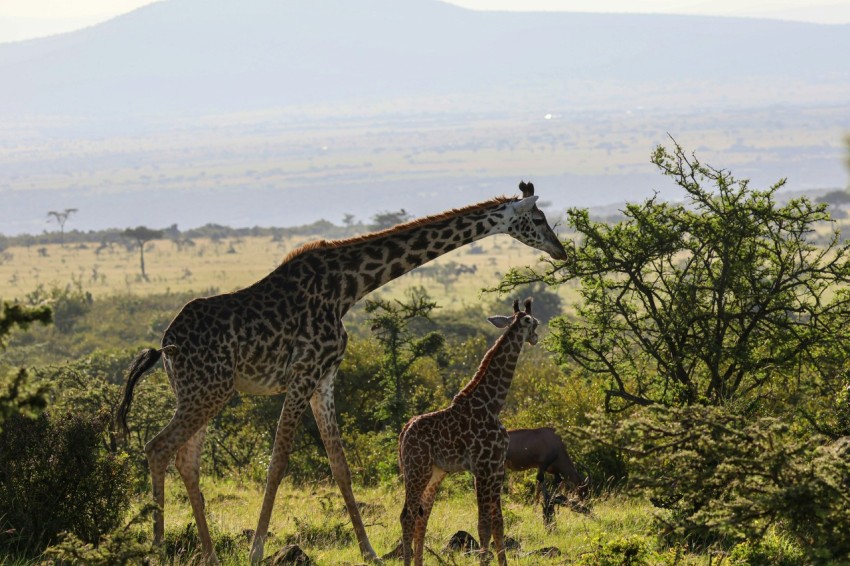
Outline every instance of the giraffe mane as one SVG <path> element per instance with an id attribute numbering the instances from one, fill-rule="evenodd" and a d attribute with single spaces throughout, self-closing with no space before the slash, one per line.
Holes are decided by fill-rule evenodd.
<path id="1" fill-rule="evenodd" d="M 306 243 L 293 250 L 286 255 L 282 263 L 285 263 L 306 252 L 318 249 L 330 249 L 359 244 L 429 224 L 490 207 L 494 205 L 519 200 L 515 197 L 502 196 L 463 207 L 451 209 L 437 214 L 419 218 L 379 231 L 343 239 L 329 240 L 318 240 Z"/>
<path id="2" fill-rule="evenodd" d="M 492 347 L 486 352 L 473 378 L 453 397 L 453 403 L 472 394 L 472 393 L 483 378 L 484 375 L 497 351 L 506 339 L 508 333 L 506 330 L 496 341 Z"/>

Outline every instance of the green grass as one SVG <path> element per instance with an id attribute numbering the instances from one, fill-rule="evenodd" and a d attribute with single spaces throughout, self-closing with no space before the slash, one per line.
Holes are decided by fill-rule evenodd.
<path id="1" fill-rule="evenodd" d="M 517 495 L 509 493 L 503 496 L 506 535 L 519 541 L 521 549 L 509 551 L 508 558 L 512 564 L 526 565 L 571 563 L 580 559 L 593 563 L 601 549 L 612 541 L 637 541 L 652 548 L 652 564 L 675 558 L 675 549 L 657 551 L 653 537 L 653 509 L 647 501 L 612 494 L 595 499 L 591 515 L 582 515 L 563 508 L 558 513 L 554 527 L 548 530 L 544 525 L 539 507 Z M 296 543 L 318 564 L 358 564 L 363 562 L 338 489 L 332 481 L 296 486 L 284 480 L 279 491 L 269 530 L 272 534 L 266 545 L 266 556 L 270 556 L 287 544 Z M 207 478 L 203 483 L 211 529 L 223 564 L 245 564 L 251 544 L 246 530 L 255 528 L 263 493 L 262 486 Z M 426 534 L 426 546 L 447 562 L 460 565 L 478 564 L 478 557 L 444 553 L 446 542 L 458 529 L 467 531 L 477 538 L 477 510 L 470 477 L 464 473 L 447 478 L 438 496 Z M 399 519 L 404 487 L 399 484 L 374 488 L 355 487 L 355 495 L 364 508 L 363 517 L 373 546 L 379 555 L 389 552 L 398 544 L 401 534 Z M 168 477 L 165 515 L 167 549 L 194 539 L 196 535 L 191 509 L 179 478 L 173 474 Z M 709 564 L 708 557 L 680 552 L 678 564 Z M 191 546 L 178 554 L 176 564 L 189 564 L 197 560 L 197 548 Z M 552 558 L 542 557 L 532 551 L 551 546 L 557 547 L 562 555 Z M 426 563 L 436 563 L 436 559 L 426 551 Z M 400 564 L 399 560 L 388 560 L 386 564 Z"/>

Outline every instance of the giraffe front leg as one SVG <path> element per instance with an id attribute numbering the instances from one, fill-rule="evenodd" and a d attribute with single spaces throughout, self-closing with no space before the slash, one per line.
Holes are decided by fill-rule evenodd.
<path id="1" fill-rule="evenodd" d="M 482 475 L 476 475 L 474 481 L 477 502 L 478 518 L 478 529 L 480 549 L 480 564 L 487 564 L 489 561 L 489 545 L 491 537 L 491 523 L 489 507 L 489 492 L 486 485 L 486 478 Z"/>
<path id="2" fill-rule="evenodd" d="M 504 541 L 504 524 L 501 501 L 501 493 L 504 480 L 504 470 L 502 469 L 492 474 L 491 479 L 492 485 L 490 489 L 492 494 L 490 513 L 493 539 L 495 550 L 500 566 L 507 566 L 506 551 Z"/>
<path id="3" fill-rule="evenodd" d="M 475 476 L 475 485 L 478 508 L 478 527 L 480 547 L 480 561 L 481 565 L 489 563 L 490 558 L 489 543 L 492 535 L 500 566 L 505 566 L 507 563 L 505 555 L 504 542 L 503 520 L 501 511 L 500 494 L 504 472 L 493 471 Z"/>
<path id="4" fill-rule="evenodd" d="M 333 395 L 333 383 L 338 366 L 338 361 L 334 366 L 320 381 L 310 400 L 312 410 L 318 426 L 322 440 L 329 458 L 333 476 L 340 489 L 357 538 L 360 550 L 364 559 L 368 561 L 375 561 L 379 559 L 371 545 L 352 490 L 350 469 L 346 459 L 336 418 L 335 407 Z"/>
<path id="5" fill-rule="evenodd" d="M 287 391 L 277 428 L 270 462 L 268 467 L 266 488 L 257 527 L 255 531 L 250 554 L 250 560 L 252 564 L 257 564 L 263 559 L 264 545 L 277 491 L 287 466 L 297 426 L 306 408 L 313 387 L 306 386 L 302 383 L 293 382 Z"/>

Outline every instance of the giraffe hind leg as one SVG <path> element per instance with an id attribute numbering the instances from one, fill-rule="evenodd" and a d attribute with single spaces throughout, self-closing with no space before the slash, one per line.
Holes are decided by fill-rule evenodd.
<path id="1" fill-rule="evenodd" d="M 420 548 L 415 545 L 415 534 L 421 528 L 424 535 L 424 526 L 422 520 L 424 513 L 422 506 L 422 497 L 429 483 L 431 476 L 431 466 L 416 461 L 414 453 L 415 447 L 407 443 L 403 450 L 404 466 L 405 501 L 400 519 L 402 528 L 402 546 L 405 566 L 409 566 L 412 558 L 416 555 L 416 564 L 422 564 L 422 553 Z"/>
<path id="2" fill-rule="evenodd" d="M 152 488 L 154 501 L 160 508 L 154 515 L 154 544 L 161 544 L 164 536 L 164 487 L 166 471 L 169 464 L 181 448 L 192 439 L 194 435 L 204 427 L 209 419 L 220 410 L 229 398 L 231 394 L 223 394 L 212 399 L 206 398 L 207 405 L 200 407 L 178 400 L 178 407 L 170 422 L 152 439 L 145 445 L 145 450 L 152 480 Z M 200 443 L 198 443 L 198 452 L 200 452 Z M 186 462 L 185 455 L 182 462 Z M 214 561 L 214 550 L 212 556 Z"/>
<path id="3" fill-rule="evenodd" d="M 419 515 L 416 519 L 414 530 L 414 537 L 415 559 L 417 564 L 422 564 L 424 557 L 424 540 L 427 526 L 434 503 L 437 491 L 441 482 L 446 477 L 446 472 L 436 467 L 432 469 L 432 474 L 426 487 L 420 498 L 420 511 Z"/>
<path id="4" fill-rule="evenodd" d="M 206 426 L 202 426 L 178 451 L 175 462 L 175 466 L 183 479 L 193 511 L 194 516 L 198 530 L 204 556 L 210 564 L 218 564 L 208 526 L 205 513 L 205 501 L 199 485 L 201 456 Z"/>

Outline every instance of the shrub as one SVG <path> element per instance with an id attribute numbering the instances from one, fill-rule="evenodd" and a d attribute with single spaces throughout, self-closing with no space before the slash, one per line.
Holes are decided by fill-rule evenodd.
<path id="1" fill-rule="evenodd" d="M 795 539 L 810 561 L 846 560 L 850 555 L 850 542 L 846 537 L 850 524 L 850 436 L 828 444 L 821 436 L 801 436 L 784 421 L 774 418 L 748 419 L 723 408 L 695 407 L 676 409 L 657 406 L 643 409 L 619 423 L 598 418 L 592 427 L 608 436 L 631 456 L 630 482 L 643 489 L 657 507 L 667 508 L 657 516 L 670 540 L 696 544 L 709 544 L 719 541 L 757 541 L 773 525 L 777 525 Z"/>
<path id="2" fill-rule="evenodd" d="M 342 547 L 351 543 L 353 539 L 353 532 L 348 521 L 339 521 L 327 520 L 316 523 L 308 520 L 301 521 L 298 517 L 294 517 L 296 532 L 285 537 L 285 544 L 297 544 L 304 547 L 327 548 Z"/>
<path id="3" fill-rule="evenodd" d="M 34 386 L 29 379 L 28 372 L 22 368 L 15 372 L 11 372 L 5 376 L 0 376 L 0 431 L 2 431 L 4 422 L 11 415 L 19 415 L 34 416 L 44 409 L 46 405 L 46 388 Z"/>
<path id="4" fill-rule="evenodd" d="M 193 521 L 187 524 L 181 529 L 173 530 L 169 529 L 165 533 L 163 543 L 160 549 L 161 564 L 197 564 L 202 563 L 201 557 L 201 544 L 197 529 Z M 214 522 L 210 526 L 216 554 L 227 563 L 236 563 L 226 558 L 231 557 L 237 553 L 240 542 L 245 540 L 235 535 L 218 531 Z"/>
<path id="5" fill-rule="evenodd" d="M 58 414 L 64 411 L 91 414 L 110 411 L 120 403 L 126 369 L 138 351 L 130 350 L 96 349 L 86 356 L 57 366 L 47 366 L 36 370 L 36 384 L 44 388 L 50 388 L 49 400 L 52 411 Z M 157 369 L 146 377 L 147 384 L 137 392 L 128 420 L 131 431 L 126 446 L 132 462 L 132 474 L 141 487 L 147 488 L 148 471 L 143 446 L 165 426 L 173 414 L 175 401 L 163 369 Z M 111 421 L 103 430 L 102 442 L 109 450 L 116 453 L 119 449 L 116 434 L 117 424 Z"/>
<path id="6" fill-rule="evenodd" d="M 346 452 L 350 463 L 352 476 L 355 481 L 363 485 L 376 485 L 380 483 L 391 483 L 399 478 L 398 455 L 398 435 L 393 431 L 389 430 L 361 433 L 353 430 L 345 434 Z"/>
<path id="7" fill-rule="evenodd" d="M 27 295 L 28 302 L 32 305 L 38 305 L 45 302 L 49 303 L 53 308 L 55 320 L 54 326 L 60 333 L 67 334 L 73 330 L 76 323 L 90 311 L 93 303 L 93 298 L 90 292 L 83 290 L 81 281 L 75 280 L 73 284 L 69 284 L 64 287 L 54 286 L 46 291 L 43 284 L 39 284 L 36 289 Z"/>
<path id="8" fill-rule="evenodd" d="M 116 528 L 129 505 L 129 482 L 126 456 L 106 453 L 101 446 L 102 435 L 110 420 L 107 411 L 94 414 L 67 414 L 55 416 L 44 413 L 37 420 L 15 415 L 7 420 L 0 436 L 0 509 L 4 510 L 0 523 L 0 547 L 25 554 L 39 552 L 56 540 L 59 533 L 69 531 L 85 543 L 95 543 L 104 534 Z"/>
<path id="9" fill-rule="evenodd" d="M 649 537 L 638 535 L 615 538 L 611 540 L 604 540 L 597 538 L 594 542 L 594 547 L 591 552 L 581 555 L 575 563 L 578 566 L 641 566 L 647 564 L 664 564 L 665 562 L 654 550 L 654 543 Z"/>
<path id="10" fill-rule="evenodd" d="M 284 400 L 279 396 L 246 396 L 234 397 L 223 411 L 213 418 L 207 432 L 207 447 L 205 457 L 210 465 L 206 468 L 218 476 L 236 476 L 260 482 L 264 481 L 280 411 Z M 289 474 L 298 469 L 298 462 L 290 462 Z M 302 433 L 303 427 L 299 427 L 298 433 Z"/>
<path id="11" fill-rule="evenodd" d="M 734 546 L 729 553 L 728 557 L 731 564 L 737 566 L 795 566 L 806 563 L 806 557 L 800 547 L 794 544 L 787 538 L 773 532 L 756 541 L 745 541 Z"/>
<path id="12" fill-rule="evenodd" d="M 133 527 L 147 522 L 157 506 L 152 503 L 145 507 L 130 520 L 128 524 L 104 536 L 96 543 L 85 543 L 72 533 L 66 533 L 60 536 L 60 541 L 55 545 L 48 548 L 44 553 L 44 557 L 52 559 L 61 564 L 85 564 L 91 566 L 116 566 L 130 564 L 146 563 L 155 552 L 152 544 Z"/>

